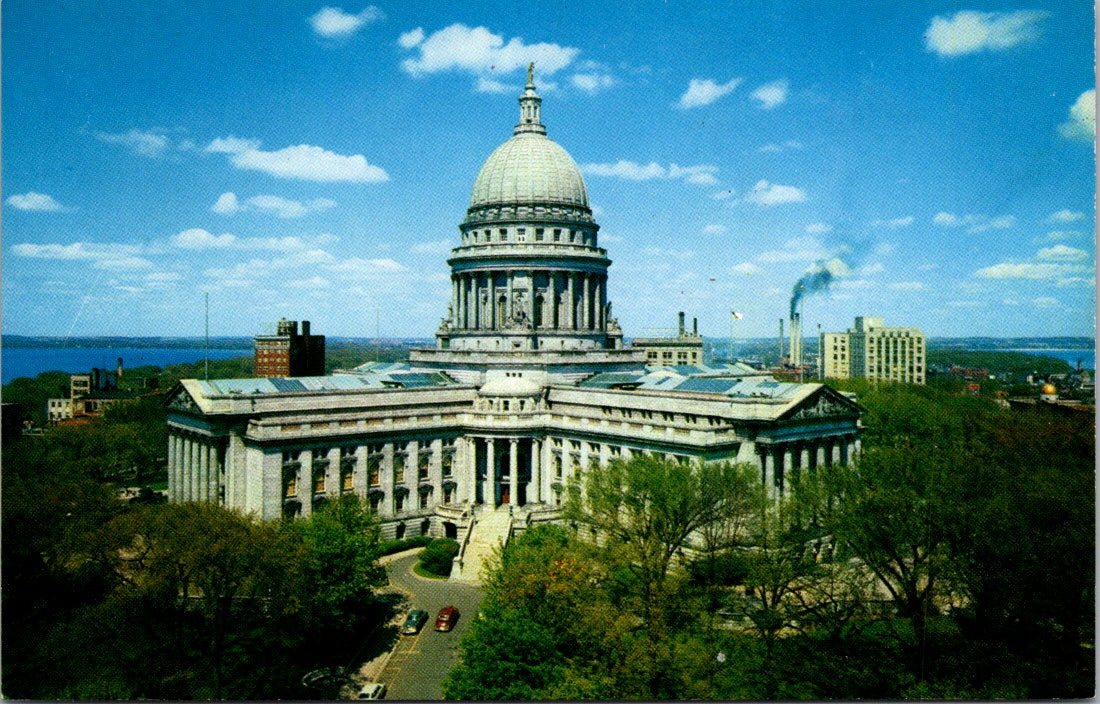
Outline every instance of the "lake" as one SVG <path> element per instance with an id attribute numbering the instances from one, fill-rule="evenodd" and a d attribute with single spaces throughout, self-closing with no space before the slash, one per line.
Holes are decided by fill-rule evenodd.
<path id="1" fill-rule="evenodd" d="M 0 376 L 4 385 L 19 377 L 34 377 L 45 371 L 60 371 L 68 373 L 84 373 L 93 368 L 116 369 L 119 356 L 123 359 L 124 369 L 147 365 L 152 365 L 163 368 L 168 365 L 201 361 L 204 357 L 204 348 L 168 348 L 116 347 L 82 348 L 70 347 L 40 348 L 6 347 L 0 351 Z M 250 347 L 241 349 L 211 349 L 208 356 L 212 360 L 254 355 Z"/>

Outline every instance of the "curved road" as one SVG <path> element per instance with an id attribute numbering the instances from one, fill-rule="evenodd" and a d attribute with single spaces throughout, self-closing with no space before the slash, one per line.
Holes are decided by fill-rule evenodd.
<path id="1" fill-rule="evenodd" d="M 412 571 L 412 567 L 418 560 L 419 552 L 397 559 L 387 565 L 391 587 L 407 596 L 408 609 L 425 609 L 430 616 L 419 634 L 412 636 L 401 636 L 389 660 L 377 679 L 387 684 L 386 699 L 413 700 L 437 700 L 442 698 L 442 683 L 450 669 L 458 663 L 458 642 L 475 615 L 482 596 L 480 588 L 474 585 L 418 577 Z M 444 633 L 434 631 L 434 622 L 439 609 L 451 604 L 459 609 L 460 617 L 454 630 Z"/>

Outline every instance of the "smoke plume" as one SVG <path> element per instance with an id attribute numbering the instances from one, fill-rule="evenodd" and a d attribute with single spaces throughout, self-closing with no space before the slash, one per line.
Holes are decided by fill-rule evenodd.
<path id="1" fill-rule="evenodd" d="M 812 265 L 793 287 L 790 305 L 790 317 L 793 318 L 803 297 L 826 290 L 835 278 L 851 275 L 851 269 L 845 262 L 837 257 L 827 260 L 823 260 Z"/>

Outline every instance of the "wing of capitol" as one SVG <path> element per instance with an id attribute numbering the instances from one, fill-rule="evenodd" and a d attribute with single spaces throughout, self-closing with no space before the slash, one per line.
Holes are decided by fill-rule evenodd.
<path id="1" fill-rule="evenodd" d="M 645 349 L 626 346 L 607 294 L 608 256 L 598 245 L 598 232 L 580 170 L 567 152 L 548 137 L 540 116 L 541 101 L 529 76 L 513 135 L 490 155 L 476 177 L 458 245 L 450 257 L 452 296 L 433 348 L 413 350 L 407 363 L 371 363 L 326 377 L 184 380 L 169 395 L 169 500 L 214 502 L 267 519 L 309 514 L 324 503 L 349 492 L 366 498 L 379 515 L 385 537 L 464 536 L 476 517 L 504 514 L 513 530 L 558 518 L 569 486 L 589 464 L 645 454 L 690 461 L 751 462 L 773 496 L 790 491 L 790 476 L 834 463 L 847 463 L 858 453 L 861 409 L 854 400 L 823 385 L 784 383 L 743 364 L 648 366 Z"/>

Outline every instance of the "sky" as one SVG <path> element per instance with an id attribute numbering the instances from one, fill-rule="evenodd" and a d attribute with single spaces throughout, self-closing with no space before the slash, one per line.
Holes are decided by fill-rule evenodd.
<path id="1" fill-rule="evenodd" d="M 533 61 L 547 131 L 579 164 L 609 258 L 609 299 L 627 337 L 674 329 L 678 310 L 697 318 L 704 336 L 774 336 L 800 280 L 822 284 L 801 292 L 804 331 L 848 329 L 857 315 L 882 316 L 887 325 L 920 327 L 928 336 L 1093 335 L 1095 316 L 1093 5 L 1083 0 L 1034 3 L 746 0 L 739 2 L 390 2 L 352 4 L 119 0 L 110 3 L 8 0 L 2 16 L 3 187 L 0 294 L 3 333 L 30 335 L 194 336 L 204 334 L 204 294 L 208 294 L 210 334 L 249 336 L 272 329 L 277 319 L 312 320 L 313 333 L 338 336 L 430 337 L 446 312 L 451 290 L 447 261 L 481 164 L 513 131 L 528 62 Z"/>

